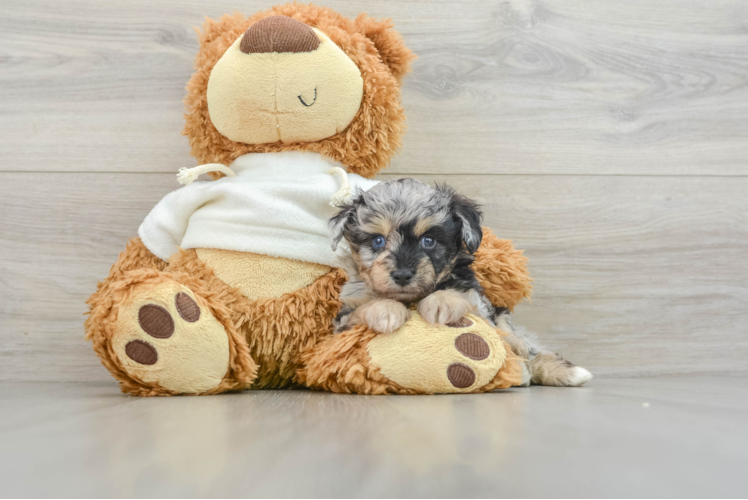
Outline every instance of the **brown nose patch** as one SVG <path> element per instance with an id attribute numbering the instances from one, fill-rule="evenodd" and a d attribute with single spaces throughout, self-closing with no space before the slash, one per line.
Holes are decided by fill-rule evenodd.
<path id="1" fill-rule="evenodd" d="M 152 365 L 156 363 L 158 359 L 158 355 L 156 349 L 145 341 L 137 340 L 128 342 L 125 348 L 125 352 L 129 358 L 140 364 L 147 365 Z"/>
<path id="2" fill-rule="evenodd" d="M 471 368 L 461 363 L 452 363 L 447 369 L 447 375 L 450 382 L 455 388 L 466 388 L 471 386 L 475 381 L 476 376 Z"/>
<path id="3" fill-rule="evenodd" d="M 240 49 L 244 54 L 261 53 L 295 53 L 310 52 L 316 50 L 320 44 L 320 40 L 314 32 L 308 25 L 285 16 L 278 15 L 263 19 L 252 25 L 245 33 L 240 43 Z"/>
<path id="4" fill-rule="evenodd" d="M 184 320 L 192 323 L 197 321 L 200 316 L 200 310 L 196 302 L 186 293 L 180 291 L 175 298 L 175 303 L 178 313 Z"/>
<path id="5" fill-rule="evenodd" d="M 472 325 L 473 325 L 473 321 L 467 318 L 467 317 L 463 317 L 458 320 L 451 323 L 448 323 L 447 326 L 455 328 L 461 328 L 468 327 Z"/>
<path id="6" fill-rule="evenodd" d="M 142 329 L 149 335 L 155 338 L 163 339 L 168 338 L 174 333 L 174 322 L 169 312 L 161 306 L 150 304 L 140 308 L 138 316 L 139 323 Z"/>
<path id="7" fill-rule="evenodd" d="M 476 360 L 482 360 L 487 358 L 490 353 L 490 347 L 484 339 L 473 333 L 466 333 L 459 336 L 455 340 L 455 346 L 458 351 L 467 357 Z"/>

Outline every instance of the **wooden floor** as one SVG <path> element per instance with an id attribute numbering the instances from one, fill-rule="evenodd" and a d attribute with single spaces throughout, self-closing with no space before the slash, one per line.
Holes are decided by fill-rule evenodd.
<path id="1" fill-rule="evenodd" d="M 618 497 L 722 498 L 745 497 L 748 487 L 744 464 L 748 463 L 748 373 L 707 376 L 666 376 L 653 378 L 593 380 L 588 387 L 572 389 L 533 387 L 479 395 L 437 396 L 353 396 L 291 391 L 251 392 L 210 397 L 136 398 L 119 396 L 113 383 L 0 383 L 0 490 L 3 497 L 447 497 Z"/>

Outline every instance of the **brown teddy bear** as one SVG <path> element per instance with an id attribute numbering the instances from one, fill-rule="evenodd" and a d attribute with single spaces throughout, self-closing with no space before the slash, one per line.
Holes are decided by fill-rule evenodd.
<path id="1" fill-rule="evenodd" d="M 480 392 L 520 384 L 521 369 L 501 332 L 472 315 L 455 327 L 429 325 L 415 314 L 408 324 L 392 335 L 377 335 L 361 326 L 333 336 L 331 323 L 341 309 L 338 295 L 346 276 L 336 266 L 325 223 L 335 211 L 330 202 L 372 185 L 370 178 L 385 167 L 400 146 L 406 120 L 400 101 L 400 84 L 414 57 L 388 22 L 361 15 L 352 21 L 331 10 L 313 5 L 285 4 L 246 18 L 238 14 L 204 22 L 194 73 L 187 87 L 185 133 L 200 167 L 180 172 L 179 178 L 186 186 L 166 196 L 153 210 L 88 302 L 91 310 L 84 326 L 98 356 L 127 393 L 136 395 L 213 394 L 232 390 L 302 386 L 339 392 L 404 393 Z M 507 242 L 486 231 L 473 267 L 493 304 L 511 309 L 531 292 L 525 258 Z M 201 173 L 208 173 L 215 180 L 192 182 Z"/>

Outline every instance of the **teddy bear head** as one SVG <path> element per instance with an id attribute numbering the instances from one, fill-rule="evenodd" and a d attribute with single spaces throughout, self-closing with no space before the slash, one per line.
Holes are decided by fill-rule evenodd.
<path id="1" fill-rule="evenodd" d="M 196 71 L 188 82 L 184 133 L 189 139 L 193 156 L 201 163 L 221 163 L 227 165 L 237 157 L 251 152 L 313 151 L 343 163 L 352 172 L 369 178 L 387 165 L 400 145 L 405 126 L 405 117 L 400 101 L 400 80 L 410 69 L 410 62 L 415 57 L 406 47 L 389 20 L 379 21 L 362 14 L 353 21 L 328 8 L 293 3 L 274 7 L 245 18 L 242 14 L 226 15 L 217 20 L 206 19 L 202 31 L 198 31 L 200 45 L 195 64 Z"/>

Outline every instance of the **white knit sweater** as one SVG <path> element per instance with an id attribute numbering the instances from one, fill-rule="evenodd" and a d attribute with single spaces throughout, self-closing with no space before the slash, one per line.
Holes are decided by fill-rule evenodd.
<path id="1" fill-rule="evenodd" d="M 330 204 L 331 197 L 340 189 L 341 180 L 327 172 L 333 167 L 345 167 L 316 153 L 304 152 L 282 152 L 278 153 L 252 153 L 237 158 L 230 166 L 237 176 L 213 181 L 198 181 L 166 195 L 153 209 L 141 225 L 138 232 L 145 246 L 158 257 L 166 261 L 179 248 L 212 248 L 257 253 L 332 266 L 336 266 L 336 258 L 331 246 L 327 221 L 337 212 Z M 354 174 L 347 174 L 353 192 L 367 190 L 378 182 Z"/>

